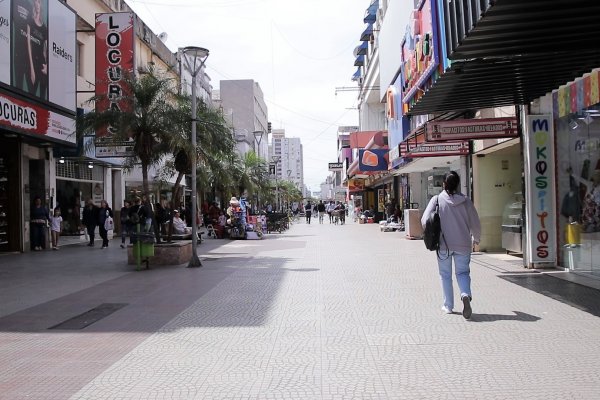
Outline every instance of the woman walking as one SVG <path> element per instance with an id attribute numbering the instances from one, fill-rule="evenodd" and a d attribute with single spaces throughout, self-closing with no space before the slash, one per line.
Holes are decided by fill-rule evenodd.
<path id="1" fill-rule="evenodd" d="M 473 245 L 480 242 L 481 228 L 478 214 L 471 200 L 459 192 L 460 179 L 457 173 L 453 171 L 445 175 L 442 192 L 431 199 L 423 215 L 421 222 L 424 227 L 431 214 L 435 212 L 438 205 L 441 224 L 440 247 L 438 254 L 438 265 L 443 291 L 443 302 L 442 310 L 448 314 L 453 313 L 454 301 L 452 275 L 452 260 L 463 306 L 463 317 L 470 320 L 472 313 L 471 303 L 472 299 L 470 271 L 470 262 Z"/>

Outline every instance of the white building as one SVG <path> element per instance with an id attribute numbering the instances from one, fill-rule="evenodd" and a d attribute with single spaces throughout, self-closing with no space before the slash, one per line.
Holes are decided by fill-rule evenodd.
<path id="1" fill-rule="evenodd" d="M 273 161 L 273 156 L 277 157 L 278 161 L 276 164 L 276 174 L 278 179 L 290 181 L 302 192 L 303 197 L 306 197 L 307 193 L 304 183 L 303 164 L 303 147 L 300 138 L 285 138 L 285 129 L 274 129 L 272 132 L 272 143 L 270 151 L 270 160 Z"/>

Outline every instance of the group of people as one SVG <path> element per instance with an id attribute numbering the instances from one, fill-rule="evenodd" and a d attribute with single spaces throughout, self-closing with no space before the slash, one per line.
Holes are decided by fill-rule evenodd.
<path id="1" fill-rule="evenodd" d="M 318 218 L 320 224 L 322 224 L 326 213 L 329 217 L 329 224 L 334 223 L 335 224 L 339 221 L 340 225 L 345 223 L 346 209 L 345 205 L 340 201 L 336 202 L 332 201 L 325 203 L 321 200 L 319 202 L 313 205 L 309 200 L 304 207 L 305 215 L 307 225 L 310 224 L 313 212 Z"/>

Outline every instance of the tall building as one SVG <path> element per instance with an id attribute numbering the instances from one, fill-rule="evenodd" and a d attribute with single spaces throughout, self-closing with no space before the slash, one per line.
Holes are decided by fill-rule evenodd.
<path id="1" fill-rule="evenodd" d="M 237 144 L 237 151 L 241 156 L 252 150 L 261 157 L 266 159 L 268 154 L 268 111 L 264 100 L 264 96 L 259 84 L 253 80 L 249 79 L 243 80 L 224 80 L 220 81 L 220 90 L 214 94 L 213 98 L 218 98 L 221 106 L 226 117 L 233 127 L 235 137 Z"/>
<path id="2" fill-rule="evenodd" d="M 302 193 L 306 198 L 306 189 L 304 184 L 303 161 L 303 147 L 300 138 L 285 138 L 285 129 L 272 129 L 272 142 L 270 150 L 270 159 L 272 162 L 274 156 L 279 157 L 276 166 L 276 174 L 278 179 L 286 180 L 292 182 Z"/>

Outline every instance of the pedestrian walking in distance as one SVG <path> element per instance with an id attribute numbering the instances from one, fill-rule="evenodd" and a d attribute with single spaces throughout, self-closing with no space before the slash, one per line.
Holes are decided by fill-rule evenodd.
<path id="1" fill-rule="evenodd" d="M 472 299 L 470 271 L 470 262 L 473 245 L 480 243 L 481 227 L 478 214 L 471 200 L 466 196 L 460 193 L 460 179 L 458 174 L 453 171 L 445 175 L 443 185 L 443 191 L 431 199 L 422 217 L 421 222 L 424 227 L 431 214 L 435 213 L 438 203 L 441 226 L 440 249 L 437 254 L 439 271 L 443 292 L 443 303 L 442 310 L 449 314 L 453 313 L 454 303 L 452 272 L 452 261 L 454 261 L 454 269 L 463 307 L 463 317 L 470 320 L 472 313 L 471 303 Z"/>

